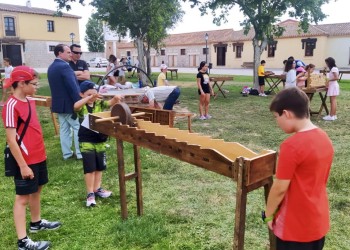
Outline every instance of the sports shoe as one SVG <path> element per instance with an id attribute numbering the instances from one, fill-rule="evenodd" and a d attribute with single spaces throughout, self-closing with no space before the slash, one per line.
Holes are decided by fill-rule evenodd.
<path id="1" fill-rule="evenodd" d="M 206 117 L 202 115 L 202 116 L 199 117 L 200 120 L 206 120 L 207 118 Z"/>
<path id="2" fill-rule="evenodd" d="M 212 117 L 212 116 L 208 114 L 204 117 L 207 119 L 211 119 Z"/>
<path id="3" fill-rule="evenodd" d="M 95 193 L 90 193 L 87 195 L 86 206 L 88 207 L 92 207 L 96 205 L 95 197 Z"/>
<path id="4" fill-rule="evenodd" d="M 39 222 L 41 223 L 30 223 L 30 227 L 29 231 L 32 233 L 36 233 L 42 230 L 54 230 L 58 229 L 61 225 L 61 223 L 59 222 L 51 222 L 44 219 L 43 219 Z"/>
<path id="5" fill-rule="evenodd" d="M 324 117 L 323 116 L 323 120 L 328 121 L 333 121 L 337 118 L 336 117 L 328 115 Z"/>
<path id="6" fill-rule="evenodd" d="M 103 188 L 99 188 L 95 193 L 95 196 L 97 196 L 101 198 L 109 198 L 107 197 L 111 196 L 112 192 L 104 189 Z"/>
<path id="7" fill-rule="evenodd" d="M 35 242 L 31 240 L 31 239 L 27 237 L 26 239 L 21 239 L 23 240 L 18 241 L 18 250 L 44 250 L 48 249 L 51 243 L 48 241 L 39 241 Z"/>
<path id="8" fill-rule="evenodd" d="M 260 93 L 262 94 L 259 96 L 266 97 L 268 96 L 264 93 Z"/>

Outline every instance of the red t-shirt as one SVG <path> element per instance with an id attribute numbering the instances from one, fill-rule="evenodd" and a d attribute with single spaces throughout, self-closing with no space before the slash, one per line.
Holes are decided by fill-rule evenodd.
<path id="1" fill-rule="evenodd" d="M 31 100 L 30 102 L 31 110 L 31 118 L 28 127 L 21 144 L 20 148 L 23 156 L 25 160 L 28 165 L 33 164 L 39 163 L 46 160 L 46 155 L 44 143 L 42 130 L 37 115 L 36 110 L 35 101 Z M 23 101 L 19 100 L 12 95 L 7 101 L 2 110 L 2 117 L 5 128 L 16 128 L 19 116 L 23 121 L 21 124 L 17 133 L 17 140 L 18 140 L 24 127 L 25 122 L 27 119 L 29 114 L 29 110 L 28 103 Z"/>
<path id="2" fill-rule="evenodd" d="M 329 229 L 329 210 L 328 197 L 326 187 L 334 153 L 332 144 L 327 134 L 319 128 L 316 128 L 311 130 L 297 133 L 288 138 L 281 144 L 276 176 L 280 180 L 291 180 L 289 187 L 277 213 L 273 230 L 275 235 L 281 239 L 287 241 L 308 242 L 320 239 L 325 236 Z"/>

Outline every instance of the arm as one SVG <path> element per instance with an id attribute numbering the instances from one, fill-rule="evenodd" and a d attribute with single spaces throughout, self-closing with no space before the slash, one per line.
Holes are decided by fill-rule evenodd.
<path id="1" fill-rule="evenodd" d="M 75 74 L 78 80 L 90 80 L 90 72 L 87 70 L 83 70 L 85 71 L 74 71 Z"/>
<path id="2" fill-rule="evenodd" d="M 288 189 L 290 184 L 290 180 L 285 180 L 275 179 L 270 191 L 267 202 L 266 209 L 265 214 L 266 212 L 266 217 L 270 217 L 274 215 L 278 208 L 286 193 Z M 269 221 L 268 224 L 269 227 L 272 231 L 272 225 L 273 221 Z"/>
<path id="3" fill-rule="evenodd" d="M 94 95 L 92 95 L 85 97 L 74 103 L 74 109 L 75 111 L 79 111 L 90 99 L 95 98 L 98 94 Z"/>
<path id="4" fill-rule="evenodd" d="M 116 103 L 120 103 L 123 98 L 123 96 L 119 95 L 115 95 L 113 98 L 107 101 L 109 107 L 115 105 Z"/>
<path id="5" fill-rule="evenodd" d="M 10 150 L 16 161 L 20 169 L 21 174 L 23 179 L 28 179 L 28 178 L 32 179 L 34 178 L 34 174 L 32 170 L 28 166 L 24 159 L 19 147 L 19 146 L 16 140 L 16 128 L 6 128 L 6 137 Z"/>
<path id="6" fill-rule="evenodd" d="M 197 83 L 198 89 L 199 89 L 201 94 L 202 94 L 203 96 L 204 92 L 201 86 L 201 78 L 197 78 Z M 210 84 L 209 85 L 210 87 Z"/>

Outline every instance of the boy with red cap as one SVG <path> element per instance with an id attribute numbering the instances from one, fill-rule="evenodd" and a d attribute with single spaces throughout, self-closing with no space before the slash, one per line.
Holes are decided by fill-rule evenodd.
<path id="1" fill-rule="evenodd" d="M 39 241 L 35 242 L 28 238 L 26 230 L 26 209 L 29 204 L 31 215 L 30 232 L 35 233 L 41 230 L 53 230 L 57 229 L 61 226 L 61 222 L 50 222 L 41 218 L 40 211 L 40 195 L 43 185 L 48 183 L 48 176 L 46 162 L 46 155 L 42 131 L 36 112 L 34 101 L 26 97 L 35 94 L 38 83 L 38 75 L 32 68 L 25 66 L 19 66 L 14 69 L 3 87 L 7 88 L 13 86 L 13 95 L 9 97 L 2 111 L 3 122 L 5 127 L 7 144 L 18 165 L 14 172 L 14 180 L 16 193 L 13 211 L 16 230 L 18 238 L 18 250 L 36 249 L 41 250 L 49 248 L 51 242 L 45 241 Z M 21 133 L 28 122 L 27 128 L 24 135 Z M 18 142 L 18 135 L 23 136 L 21 143 Z"/>

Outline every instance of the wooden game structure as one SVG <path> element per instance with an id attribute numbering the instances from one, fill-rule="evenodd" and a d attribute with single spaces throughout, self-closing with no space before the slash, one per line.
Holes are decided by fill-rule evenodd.
<path id="1" fill-rule="evenodd" d="M 120 193 L 121 215 L 124 220 L 128 217 L 126 191 L 126 181 L 135 179 L 136 186 L 137 213 L 140 217 L 143 213 L 142 182 L 140 151 L 139 147 L 147 148 L 157 152 L 211 171 L 224 176 L 228 177 L 237 182 L 235 220 L 233 249 L 244 250 L 244 240 L 247 198 L 248 193 L 263 186 L 266 200 L 273 181 L 272 177 L 275 171 L 276 157 L 276 151 L 264 150 L 260 153 L 256 153 L 240 144 L 235 142 L 226 142 L 220 139 L 214 139 L 210 137 L 182 130 L 157 123 L 152 123 L 153 115 L 146 112 L 141 112 L 132 114 L 126 104 L 118 104 L 113 106 L 111 111 L 91 114 L 89 116 L 89 127 L 94 130 L 116 138 L 118 165 L 118 170 Z M 123 141 L 133 143 L 135 172 L 126 174 L 125 170 L 123 146 Z M 160 110 L 155 116 L 155 120 L 166 122 L 170 113 L 166 111 Z M 270 232 L 270 249 L 275 249 L 274 235 Z"/>

